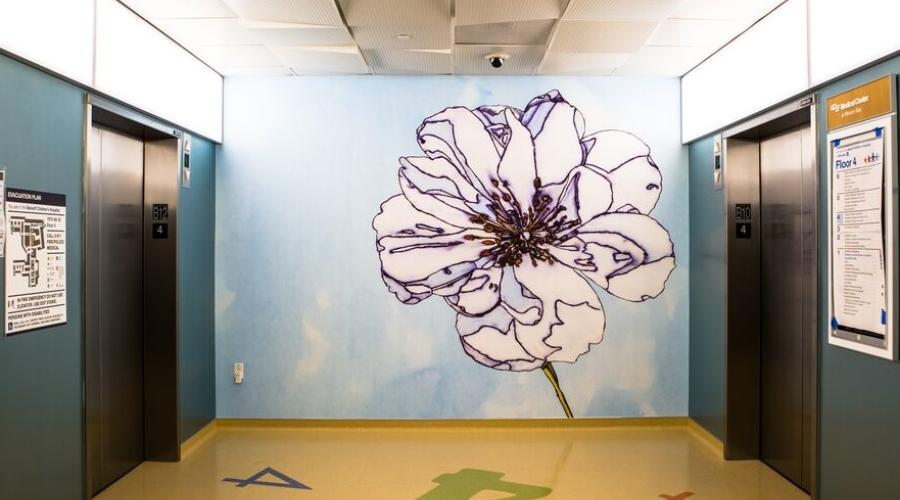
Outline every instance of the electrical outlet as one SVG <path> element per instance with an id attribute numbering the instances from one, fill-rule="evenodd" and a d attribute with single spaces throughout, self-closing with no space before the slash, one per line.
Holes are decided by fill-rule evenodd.
<path id="1" fill-rule="evenodd" d="M 234 364 L 233 375 L 235 384 L 242 384 L 244 376 L 244 362 L 238 362 Z"/>

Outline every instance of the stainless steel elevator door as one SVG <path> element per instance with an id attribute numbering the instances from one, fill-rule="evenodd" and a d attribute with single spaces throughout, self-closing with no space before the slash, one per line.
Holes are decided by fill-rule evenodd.
<path id="1" fill-rule="evenodd" d="M 804 364 L 804 328 L 803 287 L 804 251 L 815 251 L 808 248 L 810 239 L 804 237 L 804 231 L 814 231 L 810 217 L 805 218 L 802 193 L 804 165 L 811 160 L 806 152 L 810 146 L 811 136 L 809 126 L 783 133 L 760 142 L 761 260 L 760 333 L 760 456 L 762 460 L 796 484 L 808 489 L 809 445 L 807 421 L 809 389 L 803 385 L 809 383 Z"/>
<path id="2" fill-rule="evenodd" d="M 97 126 L 92 129 L 92 159 L 100 158 L 99 186 L 91 187 L 99 190 L 99 289 L 99 330 L 88 333 L 99 346 L 99 448 L 96 452 L 98 471 L 91 471 L 95 480 L 92 485 L 95 494 L 144 461 L 143 422 L 143 347 L 142 252 L 144 142 Z"/>

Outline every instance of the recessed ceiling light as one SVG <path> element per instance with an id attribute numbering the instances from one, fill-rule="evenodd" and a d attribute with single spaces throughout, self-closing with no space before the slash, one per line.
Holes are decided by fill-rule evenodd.
<path id="1" fill-rule="evenodd" d="M 411 35 L 404 33 L 399 34 L 395 35 L 395 39 L 403 41 L 407 41 L 412 39 Z"/>

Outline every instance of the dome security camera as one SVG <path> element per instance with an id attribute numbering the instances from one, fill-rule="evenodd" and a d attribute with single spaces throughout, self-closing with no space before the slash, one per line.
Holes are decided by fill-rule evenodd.
<path id="1" fill-rule="evenodd" d="M 490 65 L 495 69 L 501 68 L 509 57 L 507 54 L 490 54 L 486 56 L 485 55 L 485 59 L 489 61 Z"/>

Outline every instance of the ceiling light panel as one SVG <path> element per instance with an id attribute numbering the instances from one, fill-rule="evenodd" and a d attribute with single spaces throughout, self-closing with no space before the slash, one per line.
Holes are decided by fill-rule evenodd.
<path id="1" fill-rule="evenodd" d="M 362 49 L 450 49 L 452 45 L 452 35 L 450 22 L 431 27 L 413 26 L 397 26 L 393 27 L 379 26 L 356 26 L 352 28 L 356 41 Z M 398 35 L 408 35 L 408 39 L 404 37 L 398 37 Z"/>
<path id="2" fill-rule="evenodd" d="M 671 17 L 675 18 L 698 19 L 748 19 L 752 21 L 756 21 L 767 14 L 784 1 L 782 0 L 734 0 L 730 1 L 714 0 L 686 0 L 674 11 Z"/>
<path id="3" fill-rule="evenodd" d="M 122 0 L 123 3 L 146 19 L 202 18 L 219 18 L 236 17 L 235 13 L 221 0 Z"/>
<path id="4" fill-rule="evenodd" d="M 571 4 L 566 13 L 566 19 L 604 20 L 647 21 L 657 21 L 670 16 L 683 0 L 571 0 Z"/>
<path id="5" fill-rule="evenodd" d="M 743 21 L 706 19 L 667 19 L 662 21 L 649 40 L 647 45 L 698 47 L 705 47 L 714 50 L 722 46 L 743 31 L 749 25 Z"/>
<path id="6" fill-rule="evenodd" d="M 226 67 L 221 69 L 220 72 L 224 75 L 230 77 L 243 77 L 276 76 L 288 76 L 292 75 L 291 71 L 287 68 L 283 66 L 273 66 L 271 67 Z"/>
<path id="7" fill-rule="evenodd" d="M 354 40 L 345 26 L 323 27 L 307 27 L 289 28 L 285 27 L 275 28 L 248 28 L 248 32 L 261 43 L 270 46 L 335 46 L 352 45 Z"/>
<path id="8" fill-rule="evenodd" d="M 456 22 L 458 26 L 465 25 L 555 19 L 561 16 L 565 5 L 565 0 L 456 0 Z"/>
<path id="9" fill-rule="evenodd" d="M 237 18 L 230 19 L 164 19 L 154 20 L 153 24 L 166 34 L 187 47 L 192 47 L 200 45 L 251 45 L 262 43 L 255 34 L 247 30 Z"/>
<path id="10" fill-rule="evenodd" d="M 361 74 L 370 73 L 369 69 L 355 47 L 323 48 L 279 47 L 275 47 L 271 50 L 283 64 L 298 74 Z"/>
<path id="11" fill-rule="evenodd" d="M 636 52 L 649 38 L 658 23 L 652 22 L 613 21 L 586 21 L 562 20 L 552 45 L 553 52 L 568 52 L 573 53 L 592 52 L 627 53 Z"/>
<path id="12" fill-rule="evenodd" d="M 338 26 L 342 24 L 341 18 L 333 0 L 224 0 L 227 5 L 240 17 L 245 20 L 325 25 Z"/>
<path id="13" fill-rule="evenodd" d="M 449 26 L 451 21 L 450 10 L 450 0 L 340 0 L 347 23 L 350 27 L 361 26 L 379 26 L 383 27 L 404 26 Z"/>
<path id="14" fill-rule="evenodd" d="M 483 46 L 457 45 L 454 49 L 454 61 L 455 73 L 460 74 L 495 75 L 530 75 L 535 71 L 541 60 L 544 51 L 544 47 L 506 46 Z M 496 53 L 508 54 L 509 57 L 501 68 L 493 68 L 484 56 Z"/>
<path id="15" fill-rule="evenodd" d="M 646 46 L 641 49 L 624 64 L 615 71 L 615 75 L 630 76 L 660 76 L 679 77 L 701 62 L 709 54 L 707 49 L 696 47 L 680 47 Z"/>
<path id="16" fill-rule="evenodd" d="M 270 50 L 263 46 L 245 45 L 243 46 L 209 46 L 197 47 L 193 49 L 194 54 L 218 70 L 221 68 L 234 67 L 252 67 L 277 66 L 281 63 L 273 54 Z"/>
<path id="17" fill-rule="evenodd" d="M 544 20 L 470 25 L 456 26 L 456 33 L 455 40 L 457 44 L 518 45 L 545 45 L 556 21 L 552 19 Z"/>
<path id="18" fill-rule="evenodd" d="M 550 75 L 583 75 L 587 74 L 598 75 L 606 75 L 611 74 L 631 57 L 631 53 L 555 53 L 548 54 L 541 67 L 541 74 Z"/>
<path id="19" fill-rule="evenodd" d="M 374 72 L 378 74 L 450 74 L 453 70 L 452 57 L 449 50 L 445 51 L 427 50 L 365 50 L 366 59 L 372 67 Z"/>

